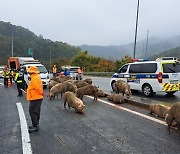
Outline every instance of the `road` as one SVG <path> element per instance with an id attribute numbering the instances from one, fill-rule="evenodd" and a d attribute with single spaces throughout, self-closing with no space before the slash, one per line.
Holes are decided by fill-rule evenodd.
<path id="1" fill-rule="evenodd" d="M 87 107 L 85 114 L 78 114 L 72 109 L 64 109 L 63 104 L 63 99 L 60 98 L 50 101 L 46 96 L 43 101 L 41 111 L 40 130 L 30 135 L 30 141 L 31 149 L 34 154 L 89 154 L 93 153 L 102 154 L 107 154 L 132 153 L 139 154 L 143 153 L 152 154 L 177 154 L 180 150 L 180 137 L 174 129 L 169 136 L 163 121 L 157 121 L 153 118 L 148 118 L 140 114 L 134 114 L 137 112 L 130 112 L 119 105 L 114 105 L 105 99 L 97 101 L 97 102 L 88 97 L 84 97 L 84 102 Z M 23 149 L 22 146 L 24 141 L 22 141 L 21 126 L 16 103 L 21 103 L 28 125 L 30 125 L 31 121 L 28 112 L 28 103 L 25 98 L 25 96 L 21 97 L 17 97 L 17 90 L 14 83 L 10 88 L 4 88 L 2 84 L 2 80 L 0 80 L 0 147 L 0 153 L 5 154 L 13 153 L 16 154 L 22 153 Z M 48 94 L 47 88 L 44 93 Z M 148 111 L 141 111 L 146 113 Z"/>

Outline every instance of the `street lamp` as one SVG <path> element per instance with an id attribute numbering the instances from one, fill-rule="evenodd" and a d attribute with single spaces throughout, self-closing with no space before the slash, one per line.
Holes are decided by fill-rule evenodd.
<path id="1" fill-rule="evenodd" d="M 135 58 L 136 47 L 136 43 L 137 33 L 138 21 L 139 7 L 139 0 L 138 0 L 137 9 L 136 23 L 135 34 L 135 38 L 134 47 L 134 51 L 133 58 Z"/>
<path id="2" fill-rule="evenodd" d="M 147 36 L 146 47 L 145 58 L 146 58 L 147 53 L 148 41 L 149 30 L 147 30 Z"/>
<path id="3" fill-rule="evenodd" d="M 13 48 L 13 31 L 12 33 L 12 58 L 14 53 Z"/>

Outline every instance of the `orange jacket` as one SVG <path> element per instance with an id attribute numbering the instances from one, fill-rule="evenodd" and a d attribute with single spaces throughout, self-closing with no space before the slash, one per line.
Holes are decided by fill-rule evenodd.
<path id="1" fill-rule="evenodd" d="M 31 76 L 31 80 L 28 86 L 27 90 L 27 94 L 26 96 L 28 101 L 40 99 L 43 99 L 44 94 L 43 91 L 43 87 L 42 82 L 38 74 L 32 74 Z"/>

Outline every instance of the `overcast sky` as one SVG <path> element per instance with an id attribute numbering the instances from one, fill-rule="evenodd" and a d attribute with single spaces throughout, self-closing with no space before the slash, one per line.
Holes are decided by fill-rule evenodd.
<path id="1" fill-rule="evenodd" d="M 12 24 L 24 27 L 35 33 L 37 35 L 42 34 L 44 38 L 50 39 L 54 41 L 58 41 L 65 42 L 72 45 L 81 45 L 85 44 L 90 45 L 119 45 L 134 42 L 135 28 L 137 5 L 137 0 L 0 0 L 0 20 L 7 22 L 11 22 Z M 139 14 L 138 31 L 137 41 L 139 40 L 146 39 L 147 35 L 147 30 L 149 30 L 149 37 L 155 36 L 160 37 L 170 37 L 176 35 L 180 35 L 180 0 L 140 0 Z"/>

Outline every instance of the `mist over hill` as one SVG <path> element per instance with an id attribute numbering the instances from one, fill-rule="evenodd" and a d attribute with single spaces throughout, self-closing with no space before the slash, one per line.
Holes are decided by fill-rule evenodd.
<path id="1" fill-rule="evenodd" d="M 156 54 L 162 53 L 162 52 L 179 47 L 180 47 L 180 35 L 169 38 L 165 38 L 151 37 L 148 39 L 148 44 L 147 41 L 147 40 L 138 41 L 136 47 L 136 58 L 148 58 L 153 56 Z M 84 45 L 78 46 L 83 50 L 87 50 L 90 55 L 96 56 L 103 57 L 107 59 L 114 59 L 114 60 L 123 58 L 126 55 L 133 57 L 134 47 L 134 43 L 129 43 L 131 44 L 127 44 L 118 46 L 107 46 L 89 45 Z M 147 53 L 146 50 L 146 42 L 147 43 Z M 173 56 L 173 52 L 172 55 L 170 54 L 172 56 Z"/>

